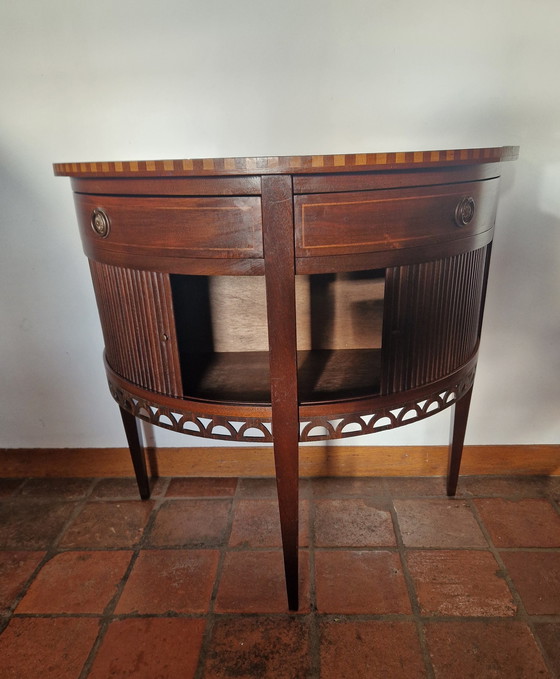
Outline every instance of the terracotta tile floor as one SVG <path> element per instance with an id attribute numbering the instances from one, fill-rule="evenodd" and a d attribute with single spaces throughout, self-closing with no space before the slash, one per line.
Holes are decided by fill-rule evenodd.
<path id="1" fill-rule="evenodd" d="M 560 477 L 462 477 L 456 499 L 446 499 L 442 478 L 306 479 L 301 481 L 301 597 L 299 613 L 287 613 L 275 485 L 272 479 L 158 479 L 150 501 L 138 501 L 134 479 L 36 479 L 0 481 L 0 678 L 5 679 L 106 679 L 110 677 L 142 679 L 244 679 L 366 679 L 560 678 Z"/>

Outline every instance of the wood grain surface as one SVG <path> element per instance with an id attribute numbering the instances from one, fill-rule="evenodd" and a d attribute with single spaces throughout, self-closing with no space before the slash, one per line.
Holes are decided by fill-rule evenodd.
<path id="1" fill-rule="evenodd" d="M 380 169 L 411 167 L 415 168 L 428 167 L 435 165 L 454 165 L 498 162 L 517 159 L 519 148 L 514 146 L 501 147 L 445 150 L 339 154 L 300 156 L 282 156 L 160 160 L 144 161 L 137 160 L 121 161 L 57 163 L 53 165 L 55 176 L 99 176 L 116 175 L 121 177 L 166 176 L 260 174 L 293 174 L 313 172 L 334 172 L 351 169 L 356 172 Z"/>

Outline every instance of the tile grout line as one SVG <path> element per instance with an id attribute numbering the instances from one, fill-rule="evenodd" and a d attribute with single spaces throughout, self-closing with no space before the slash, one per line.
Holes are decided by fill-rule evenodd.
<path id="1" fill-rule="evenodd" d="M 281 618 L 286 613 L 218 614 L 214 609 L 226 556 L 229 551 L 244 551 L 247 547 L 229 548 L 229 543 L 237 505 L 241 499 L 262 499 L 266 496 L 245 498 L 240 494 L 239 481 L 232 497 L 205 496 L 168 498 L 166 494 L 171 480 L 167 479 L 164 488 L 158 494 L 138 542 L 133 548 L 122 547 L 96 550 L 88 547 L 82 548 L 88 551 L 132 551 L 130 561 L 113 597 L 102 614 L 13 614 L 41 569 L 55 554 L 76 549 L 58 549 L 57 546 L 65 532 L 88 501 L 103 502 L 131 500 L 127 496 L 91 497 L 101 479 L 92 481 L 85 495 L 78 499 L 63 499 L 61 503 L 75 503 L 75 507 L 58 532 L 49 543 L 43 558 L 21 588 L 21 593 L 7 615 L 0 618 L 0 634 L 13 618 L 98 618 L 100 623 L 98 632 L 79 677 L 85 679 L 90 671 L 112 621 L 128 618 L 168 618 L 173 617 L 205 619 L 206 623 L 199 652 L 196 679 L 202 679 L 215 621 L 221 618 L 257 617 L 264 615 Z M 146 547 L 158 513 L 166 500 L 194 499 L 230 499 L 227 524 L 221 544 L 216 546 L 219 557 L 207 613 L 196 615 L 165 613 L 159 615 L 115 614 L 115 609 L 141 551 Z M 397 546 L 383 549 L 399 554 L 413 614 L 407 616 L 367 615 L 319 615 L 316 604 L 315 552 L 323 549 L 315 547 L 315 504 L 317 499 L 326 499 L 309 494 L 309 567 L 310 613 L 300 616 L 309 634 L 310 679 L 316 679 L 320 673 L 320 622 L 338 619 L 353 621 L 368 620 L 408 620 L 415 623 L 420 641 L 424 664 L 431 669 L 430 677 L 434 677 L 423 626 L 432 622 L 489 622 L 507 625 L 511 621 L 523 622 L 528 626 L 539 653 L 548 669 L 555 675 L 550 661 L 535 630 L 535 625 L 542 623 L 560 623 L 560 614 L 533 616 L 528 614 L 501 557 L 502 553 L 517 551 L 538 552 L 559 552 L 560 548 L 530 548 L 516 547 L 499 549 L 495 546 L 478 511 L 475 501 L 482 498 L 525 499 L 524 495 L 515 494 L 489 495 L 476 493 L 458 498 L 469 506 L 488 544 L 484 548 L 448 547 L 453 550 L 488 551 L 494 556 L 517 607 L 517 615 L 504 617 L 470 616 L 422 616 L 415 592 L 414 581 L 408 570 L 407 554 L 414 549 L 404 545 L 394 504 L 394 499 L 441 499 L 440 495 L 405 494 L 401 496 L 388 493 L 390 510 Z M 22 493 L 28 480 L 24 480 L 6 500 L 26 501 Z M 371 496 L 366 493 L 348 493 L 330 498 L 343 500 Z M 551 489 L 550 495 L 538 496 L 549 501 L 557 513 L 560 509 Z M 378 551 L 382 547 L 370 547 L 367 551 Z M 168 549 L 186 549 L 179 545 Z M 353 549 L 349 547 L 330 548 L 325 549 Z M 438 551 L 442 548 L 420 548 Z M 260 548 L 248 547 L 252 551 Z"/>
<path id="2" fill-rule="evenodd" d="M 123 548 L 119 550 L 132 552 L 129 563 L 119 583 L 113 596 L 106 606 L 99 619 L 99 630 L 81 670 L 78 679 L 86 679 L 90 672 L 110 626 L 115 619 L 114 611 L 127 583 L 142 548 L 144 547 L 163 502 L 167 488 L 170 480 L 166 480 L 160 494 L 155 498 L 150 497 L 147 501 L 153 503 L 151 511 L 140 538 L 135 545 L 128 549 Z M 95 498 L 96 501 L 104 502 L 111 501 L 125 501 L 124 498 L 115 497 Z"/>
<path id="3" fill-rule="evenodd" d="M 504 576 L 504 579 L 512 595 L 517 611 L 515 615 L 510 617 L 510 619 L 518 619 L 526 621 L 529 616 L 526 611 L 521 598 L 515 587 L 504 562 L 501 557 L 499 549 L 495 546 L 490 534 L 473 500 L 479 498 L 469 498 L 468 503 L 472 513 L 488 543 L 488 551 L 491 552 Z"/>
<path id="4" fill-rule="evenodd" d="M 219 555 L 214 582 L 208 605 L 208 610 L 205 616 L 206 620 L 198 657 L 197 666 L 194 675 L 194 679 L 201 679 L 206 666 L 208 650 L 209 650 L 216 620 L 216 616 L 214 609 L 221 581 L 222 574 L 227 553 L 235 515 L 235 511 L 239 500 L 239 479 L 238 477 L 235 489 L 230 499 L 226 528 L 223 535 L 222 542 L 219 548 Z"/>
<path id="5" fill-rule="evenodd" d="M 504 575 L 504 579 L 511 593 L 517 608 L 517 614 L 503 620 L 517 620 L 526 624 L 530 631 L 536 646 L 547 668 L 551 673 L 551 677 L 555 677 L 555 672 L 553 667 L 536 631 L 532 618 L 527 611 L 524 605 L 521 597 L 515 586 L 503 559 L 501 557 L 500 551 L 495 545 L 473 500 L 479 498 L 469 498 L 468 503 L 475 518 L 487 541 L 489 546 L 489 550 L 493 555 L 501 570 Z"/>
<path id="6" fill-rule="evenodd" d="M 23 488 L 33 477 L 25 477 L 20 479 L 15 480 L 19 480 L 19 484 L 12 488 L 11 492 L 1 498 L 3 500 L 10 500 L 20 496 L 20 494 Z M 4 476 L 3 479 L 4 481 Z"/>
<path id="7" fill-rule="evenodd" d="M 398 551 L 408 594 L 420 647 L 422 658 L 426 672 L 426 679 L 434 679 L 435 675 L 422 620 L 420 606 L 416 593 L 414 582 L 408 566 L 406 555 L 406 547 L 400 529 L 397 512 L 394 503 L 394 494 L 390 492 L 390 488 L 387 484 L 387 489 L 389 492 L 389 508 L 393 524 L 393 528 L 396 539 Z"/>
<path id="8" fill-rule="evenodd" d="M 16 613 L 17 608 L 22 600 L 26 595 L 30 587 L 41 570 L 55 555 L 61 552 L 57 547 L 58 543 L 66 531 L 81 511 L 90 497 L 97 482 L 95 479 L 92 479 L 88 488 L 84 493 L 81 498 L 62 500 L 59 503 L 75 503 L 74 509 L 63 523 L 59 531 L 50 541 L 44 549 L 29 550 L 32 551 L 44 551 L 44 556 L 22 586 L 19 594 L 15 599 L 11 606 L 7 617 L 6 624 L 0 627 L 0 632 L 2 632 L 12 619 L 20 617 L 22 614 Z M 19 502 L 25 499 L 21 493 L 25 487 L 30 478 L 26 478 L 14 492 L 9 499 L 15 499 Z M 35 501 L 37 502 L 51 500 L 52 498 L 45 496 Z"/>
<path id="9" fill-rule="evenodd" d="M 91 647 L 77 679 L 86 679 L 90 672 L 94 661 L 105 637 L 111 621 L 100 616 L 99 621 L 99 628 L 95 639 Z"/>
<path id="10" fill-rule="evenodd" d="M 73 618 L 78 617 L 87 617 L 96 618 L 102 621 L 102 617 L 97 614 L 92 614 L 77 616 L 72 614 L 64 615 L 44 614 L 30 615 L 28 614 L 24 615 L 15 613 L 17 607 L 28 591 L 30 586 L 33 582 L 40 571 L 53 557 L 64 552 L 79 551 L 77 550 L 65 550 L 58 547 L 59 543 L 63 536 L 83 509 L 87 502 L 91 500 L 94 489 L 102 479 L 92 479 L 88 489 L 79 500 L 67 499 L 66 502 L 75 502 L 75 507 L 56 535 L 48 545 L 43 558 L 26 582 L 12 607 L 12 615 L 8 618 L 7 625 L 12 619 L 34 617 L 43 617 L 49 619 L 61 617 Z M 17 488 L 17 494 L 13 492 L 12 497 L 23 498 L 22 492 L 29 479 L 27 479 Z M 96 646 L 99 635 L 99 630 L 92 648 Z M 92 652 L 91 648 L 86 663 Z"/>

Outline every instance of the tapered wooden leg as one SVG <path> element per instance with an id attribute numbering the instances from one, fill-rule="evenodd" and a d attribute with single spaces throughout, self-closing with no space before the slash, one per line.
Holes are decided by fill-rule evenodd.
<path id="1" fill-rule="evenodd" d="M 274 445 L 280 517 L 288 604 L 290 610 L 297 610 L 299 601 L 298 536 L 299 532 L 298 501 L 298 450 L 296 441 L 295 446 L 291 445 L 286 446 L 285 442 L 276 442 Z"/>
<path id="2" fill-rule="evenodd" d="M 138 486 L 141 499 L 149 499 L 150 495 L 150 485 L 146 465 L 145 457 L 138 423 L 135 417 L 126 410 L 120 407 L 120 411 L 127 439 L 133 465 Z"/>
<path id="3" fill-rule="evenodd" d="M 272 416 L 272 428 L 287 590 L 289 608 L 295 611 L 298 607 L 298 455 L 299 421 L 297 379 L 296 309 L 295 302 L 295 262 L 293 232 L 293 207 L 291 178 L 287 176 L 271 175 L 262 178 L 263 241 L 265 262 Z"/>
<path id="4" fill-rule="evenodd" d="M 449 449 L 449 457 L 447 481 L 447 496 L 454 496 L 456 492 L 459 474 L 467 423 L 472 393 L 472 387 L 454 404 L 454 410 L 450 444 Z"/>

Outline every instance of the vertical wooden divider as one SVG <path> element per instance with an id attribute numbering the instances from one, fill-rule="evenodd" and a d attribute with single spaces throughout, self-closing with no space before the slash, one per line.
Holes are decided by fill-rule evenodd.
<path id="1" fill-rule="evenodd" d="M 295 611 L 298 607 L 298 485 L 299 467 L 298 458 L 299 426 L 297 372 L 294 231 L 292 188 L 292 179 L 290 175 L 271 175 L 262 177 L 263 243 L 264 249 L 272 409 L 272 429 L 285 569 L 289 608 Z"/>

